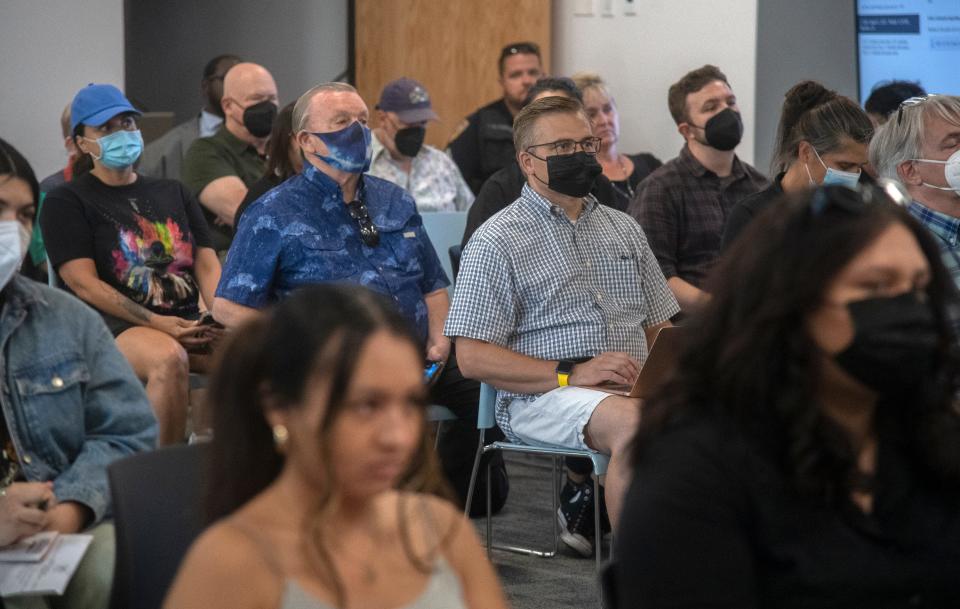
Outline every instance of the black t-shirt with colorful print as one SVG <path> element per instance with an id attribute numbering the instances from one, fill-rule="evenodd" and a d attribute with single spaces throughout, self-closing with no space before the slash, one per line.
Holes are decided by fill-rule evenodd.
<path id="1" fill-rule="evenodd" d="M 122 186 L 108 186 L 91 174 L 85 174 L 46 195 L 40 219 L 41 228 L 50 262 L 57 271 L 64 262 L 87 257 L 94 261 L 99 278 L 136 303 L 157 314 L 192 317 L 198 313 L 199 290 L 194 271 L 196 247 L 211 247 L 210 234 L 198 202 L 180 182 L 138 175 L 134 183 Z"/>

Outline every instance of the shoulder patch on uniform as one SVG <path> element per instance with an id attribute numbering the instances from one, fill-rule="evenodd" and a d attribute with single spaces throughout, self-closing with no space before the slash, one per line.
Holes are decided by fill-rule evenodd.
<path id="1" fill-rule="evenodd" d="M 450 135 L 448 139 L 447 147 L 449 147 L 452 143 L 455 140 L 468 128 L 469 124 L 469 120 L 465 118 L 460 122 Z"/>

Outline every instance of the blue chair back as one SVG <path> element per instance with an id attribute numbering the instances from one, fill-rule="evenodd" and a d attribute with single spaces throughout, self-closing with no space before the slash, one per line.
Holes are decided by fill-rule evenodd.
<path id="1" fill-rule="evenodd" d="M 432 243 L 435 250 L 448 277 L 452 282 L 454 278 L 454 271 L 447 256 L 441 254 L 447 252 L 451 246 L 460 244 L 466 224 L 467 211 L 458 211 L 456 212 L 429 212 L 421 214 L 424 228 Z"/>
<path id="2" fill-rule="evenodd" d="M 496 400 L 497 390 L 492 386 L 485 383 L 481 383 L 480 388 L 480 395 L 478 411 L 478 420 L 477 425 L 478 429 L 488 429 L 493 428 L 496 424 L 495 416 Z"/>

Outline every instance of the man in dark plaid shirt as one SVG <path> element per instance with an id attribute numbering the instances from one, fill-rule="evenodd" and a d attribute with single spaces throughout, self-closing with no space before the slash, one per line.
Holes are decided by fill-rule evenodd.
<path id="1" fill-rule="evenodd" d="M 724 74 L 714 66 L 706 65 L 687 74 L 670 88 L 668 96 L 669 109 L 686 143 L 678 157 L 666 163 L 641 182 L 629 211 L 642 226 L 672 291 L 684 311 L 690 312 L 703 296 L 703 283 L 720 251 L 721 239 L 727 215 L 737 202 L 767 187 L 768 179 L 748 164 L 737 158 L 734 149 L 739 144 L 743 129 L 737 102 Z"/>

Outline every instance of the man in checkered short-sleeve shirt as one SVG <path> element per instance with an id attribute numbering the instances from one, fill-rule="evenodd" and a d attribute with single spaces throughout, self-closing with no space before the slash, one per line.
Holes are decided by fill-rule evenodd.
<path id="1" fill-rule="evenodd" d="M 649 342 L 679 309 L 639 225 L 626 214 L 601 205 L 587 193 L 601 169 L 594 156 L 600 146 L 578 101 L 550 96 L 532 103 L 519 113 L 514 124 L 514 139 L 521 168 L 528 179 L 519 199 L 484 223 L 471 238 L 464 252 L 445 334 L 455 339 L 462 372 L 498 388 L 497 422 L 509 439 L 527 444 L 591 449 L 611 456 L 606 483 L 611 520 L 616 525 L 619 507 L 629 476 L 624 451 L 638 423 L 640 401 L 580 387 L 604 382 L 633 383 L 647 354 Z M 592 551 L 592 486 L 585 480 L 567 480 L 560 515 L 564 541 L 585 555 Z"/>

